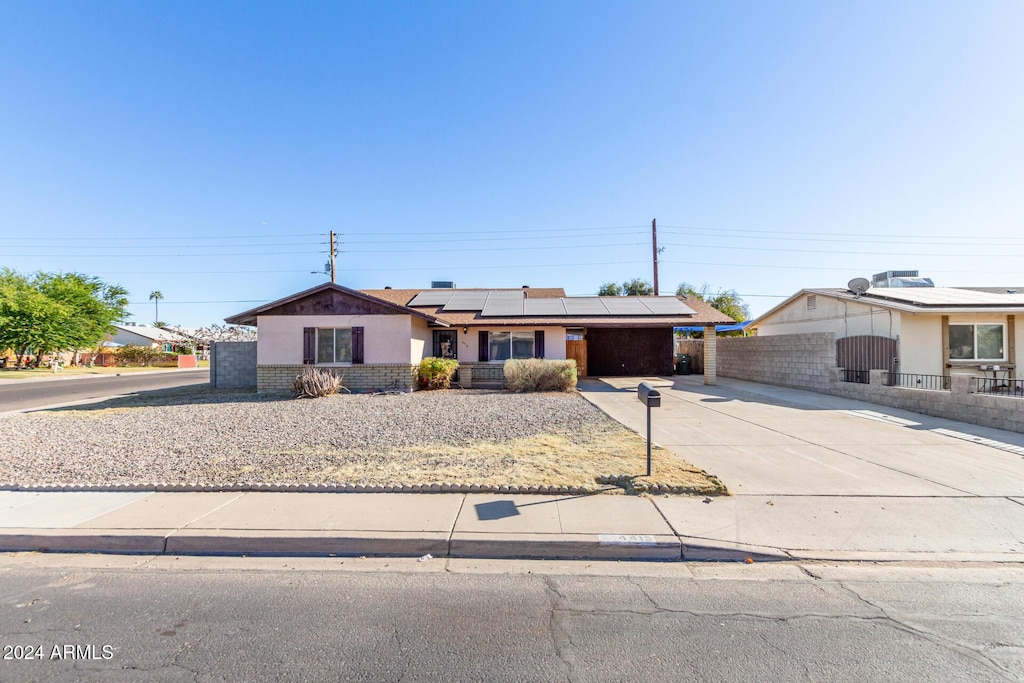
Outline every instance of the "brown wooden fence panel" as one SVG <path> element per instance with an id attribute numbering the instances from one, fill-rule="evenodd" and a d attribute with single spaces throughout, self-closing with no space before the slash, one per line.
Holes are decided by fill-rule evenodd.
<path id="1" fill-rule="evenodd" d="M 578 377 L 587 377 L 587 340 L 566 340 L 566 359 L 575 359 L 577 364 Z"/>
<path id="2" fill-rule="evenodd" d="M 898 349 L 896 340 L 885 337 L 866 335 L 842 338 L 836 341 L 836 356 L 837 366 L 849 370 L 855 370 L 864 371 L 874 369 L 882 369 L 892 372 L 898 372 Z"/>
<path id="3" fill-rule="evenodd" d="M 676 355 L 687 354 L 691 355 L 691 369 L 694 374 L 703 374 L 704 370 L 704 348 L 703 339 L 682 339 L 676 338 Z"/>

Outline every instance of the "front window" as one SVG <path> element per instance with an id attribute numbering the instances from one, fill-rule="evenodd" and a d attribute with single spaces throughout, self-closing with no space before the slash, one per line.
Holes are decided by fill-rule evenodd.
<path id="1" fill-rule="evenodd" d="M 953 360 L 1005 360 L 1004 333 L 1004 326 L 1000 324 L 949 324 L 949 357 Z"/>
<path id="2" fill-rule="evenodd" d="M 352 328 L 339 328 L 337 329 L 317 329 L 317 348 L 316 353 L 317 363 L 325 364 L 330 363 L 343 363 L 352 361 Z"/>
<path id="3" fill-rule="evenodd" d="M 488 332 L 488 360 L 493 361 L 503 361 L 509 359 L 535 358 L 535 336 L 533 332 L 506 332 Z"/>

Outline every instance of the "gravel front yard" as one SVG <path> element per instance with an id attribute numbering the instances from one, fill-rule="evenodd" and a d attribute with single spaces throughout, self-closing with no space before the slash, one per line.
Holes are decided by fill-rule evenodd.
<path id="1" fill-rule="evenodd" d="M 282 484 L 338 486 L 351 485 L 386 486 L 441 484 L 524 487 L 537 486 L 596 488 L 609 476 L 630 490 L 652 484 L 700 493 L 723 493 L 725 488 L 715 479 L 659 448 L 655 452 L 653 478 L 637 477 L 645 468 L 644 440 L 575 394 L 448 391 L 379 396 L 353 395 L 301 400 L 206 389 L 187 388 L 75 407 L 0 417 L 0 486 L 177 484 L 207 486 Z"/>

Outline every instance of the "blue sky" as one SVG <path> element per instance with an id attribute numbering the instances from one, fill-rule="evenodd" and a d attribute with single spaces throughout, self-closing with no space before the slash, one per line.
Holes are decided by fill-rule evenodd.
<path id="1" fill-rule="evenodd" d="M 684 281 L 738 290 L 757 315 L 804 286 L 843 286 L 849 279 L 889 269 L 916 269 L 946 286 L 1024 285 L 1024 40 L 1024 2 L 762 2 L 273 3 L 4 2 L 0 10 L 0 264 L 24 271 L 81 271 L 128 287 L 135 321 L 153 321 L 149 291 L 162 291 L 161 320 L 198 326 L 323 282 L 327 230 L 339 232 L 338 282 L 356 288 L 429 286 L 431 279 L 453 280 L 460 286 L 563 286 L 571 295 L 593 294 L 602 282 L 651 277 L 650 219 L 658 218 L 662 294 Z"/>

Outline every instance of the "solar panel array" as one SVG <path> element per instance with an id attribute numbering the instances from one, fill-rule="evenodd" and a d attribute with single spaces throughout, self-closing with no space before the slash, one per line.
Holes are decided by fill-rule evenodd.
<path id="1" fill-rule="evenodd" d="M 524 315 L 524 304 L 525 298 L 522 291 L 490 291 L 481 312 L 481 316 L 490 317 L 517 317 Z"/>
<path id="2" fill-rule="evenodd" d="M 479 311 L 483 309 L 488 297 L 489 292 L 476 290 L 478 291 L 457 291 L 444 306 L 443 311 Z"/>
<path id="3" fill-rule="evenodd" d="M 529 316 L 562 316 L 566 315 L 566 309 L 564 303 L 564 299 L 558 298 L 542 298 L 540 299 L 526 299 L 524 302 L 524 315 Z"/>
<path id="4" fill-rule="evenodd" d="M 426 290 L 415 296 L 408 305 L 414 307 L 441 307 L 445 312 L 466 311 L 480 311 L 482 317 L 563 316 L 647 316 L 651 315 L 668 316 L 680 316 L 691 315 L 696 312 L 676 297 L 597 297 L 525 298 L 523 290 Z"/>
<path id="5" fill-rule="evenodd" d="M 409 306 L 432 307 L 445 306 L 451 298 L 455 294 L 455 290 L 426 290 L 416 295 L 407 305 Z"/>

